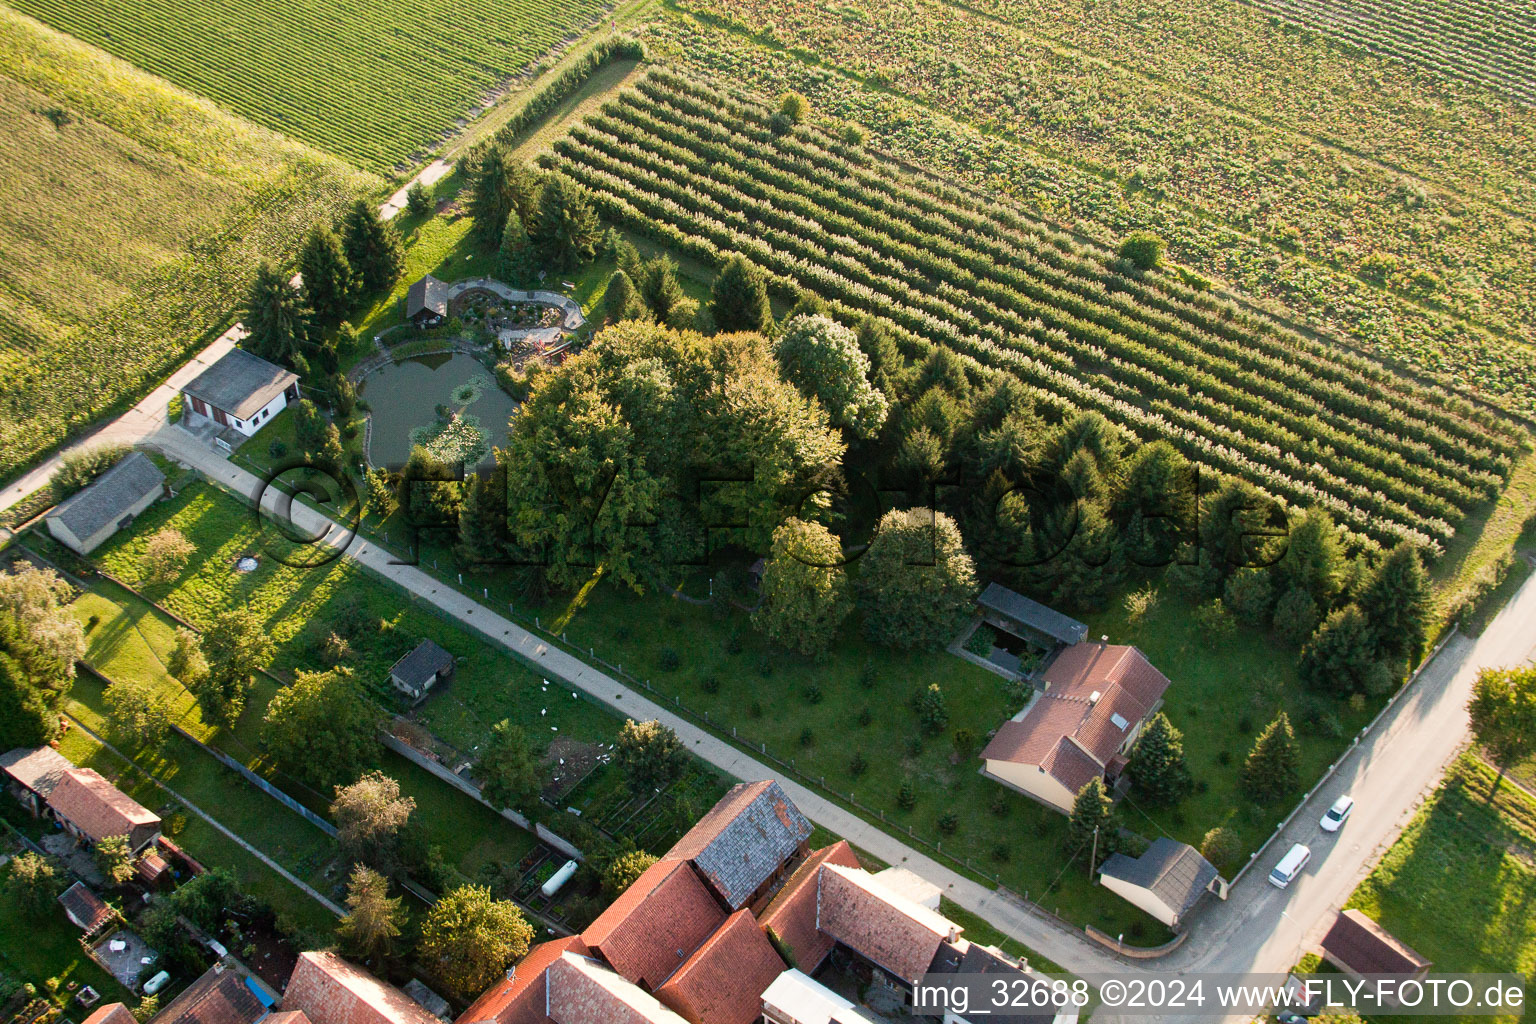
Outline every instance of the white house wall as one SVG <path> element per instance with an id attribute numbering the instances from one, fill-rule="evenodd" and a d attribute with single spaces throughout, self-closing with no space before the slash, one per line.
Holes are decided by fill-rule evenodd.
<path id="1" fill-rule="evenodd" d="M 984 772 L 992 778 L 1021 791 L 1035 799 L 1064 813 L 1070 814 L 1077 796 L 1052 776 L 1040 770 L 1038 766 L 989 759 L 985 763 Z"/>
<path id="2" fill-rule="evenodd" d="M 288 400 L 285 392 L 281 392 L 259 412 L 254 419 L 237 421 L 242 425 L 236 426 L 236 420 L 231 416 L 231 425 L 239 432 L 248 437 L 253 435 L 280 411 L 286 407 Z"/>
<path id="3" fill-rule="evenodd" d="M 1173 927 L 1177 921 L 1174 911 L 1144 887 L 1134 885 L 1123 880 L 1100 874 L 1100 882 L 1104 886 L 1166 925 Z"/>

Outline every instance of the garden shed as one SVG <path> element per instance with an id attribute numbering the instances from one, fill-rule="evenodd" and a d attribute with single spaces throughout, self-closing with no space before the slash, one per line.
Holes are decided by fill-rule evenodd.
<path id="1" fill-rule="evenodd" d="M 431 274 L 427 274 L 412 284 L 406 293 L 406 317 L 419 328 L 437 327 L 446 320 L 448 312 L 449 292 L 448 285 Z"/>
<path id="2" fill-rule="evenodd" d="M 390 679 L 393 686 L 416 702 L 420 702 L 438 682 L 451 676 L 455 664 L 453 655 L 429 639 L 425 639 L 410 652 L 398 660 L 390 670 Z"/>
<path id="3" fill-rule="evenodd" d="M 1227 883 L 1194 847 L 1160 836 L 1141 856 L 1133 858 L 1119 852 L 1107 859 L 1100 869 L 1100 880 L 1102 884 L 1171 928 L 1175 928 L 1208 892 L 1226 899 Z"/>

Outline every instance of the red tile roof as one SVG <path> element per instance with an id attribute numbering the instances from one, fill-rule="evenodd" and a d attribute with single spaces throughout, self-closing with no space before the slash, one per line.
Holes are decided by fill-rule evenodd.
<path id="1" fill-rule="evenodd" d="M 1063 649 L 1042 675 L 1048 686 L 1019 721 L 1004 722 L 982 753 L 984 759 L 1040 766 L 1074 793 L 1103 770 L 1138 725 L 1149 715 L 1170 684 L 1136 647 L 1085 642 Z"/>
<path id="2" fill-rule="evenodd" d="M 123 1003 L 110 1003 L 98 1007 L 88 1016 L 84 1020 L 81 1024 L 138 1024 L 132 1013 Z"/>
<path id="3" fill-rule="evenodd" d="M 744 909 L 732 915 L 656 993 L 658 999 L 695 1024 L 755 1024 L 762 1016 L 762 993 L 786 967 L 749 911 Z"/>
<path id="4" fill-rule="evenodd" d="M 800 865 L 759 916 L 759 923 L 766 929 L 770 929 L 792 952 L 798 968 L 807 974 L 814 973 L 834 946 L 834 940 L 817 930 L 817 900 L 819 871 L 823 864 L 834 863 L 853 868 L 859 867 L 856 856 L 845 840 L 816 851 Z"/>
<path id="5" fill-rule="evenodd" d="M 0 767 L 19 784 L 46 799 L 62 778 L 64 774 L 74 768 L 73 764 L 50 747 L 40 747 L 33 749 L 16 748 L 0 756 Z"/>
<path id="6" fill-rule="evenodd" d="M 588 955 L 588 947 L 579 936 L 571 936 L 546 942 L 534 947 L 513 969 L 509 977 L 498 982 L 479 997 L 457 1020 L 456 1024 L 545 1024 L 548 1020 L 546 1013 L 546 968 L 565 952 Z"/>
<path id="7" fill-rule="evenodd" d="M 647 986 L 652 992 L 661 986 L 726 918 L 723 911 L 687 862 L 663 859 L 648 869 L 583 932 L 581 938 L 627 980 Z"/>
<path id="8" fill-rule="evenodd" d="M 402 992 L 332 953 L 312 951 L 301 953 L 284 995 L 282 1009 L 302 1011 L 313 1024 L 440 1024 L 436 1018 Z"/>
<path id="9" fill-rule="evenodd" d="M 909 984 L 926 972 L 941 944 L 960 931 L 944 917 L 879 885 L 866 871 L 828 864 L 818 871 L 818 929 Z"/>
<path id="10" fill-rule="evenodd" d="M 190 985 L 155 1017 L 156 1024 L 254 1024 L 267 1015 L 267 1010 L 237 972 L 227 970 L 217 973 L 211 968 Z"/>
<path id="11" fill-rule="evenodd" d="M 77 881 L 57 897 L 69 919 L 88 935 L 94 933 L 114 917 L 114 912 L 93 892 L 82 882 Z"/>
<path id="12" fill-rule="evenodd" d="M 161 819 L 129 797 L 92 769 L 74 768 L 64 772 L 48 798 L 48 804 L 56 814 L 70 822 L 93 842 L 112 836 L 122 835 L 130 837 L 130 845 L 136 848 L 149 839 L 149 833 L 158 828 Z"/>
<path id="13" fill-rule="evenodd" d="M 562 1024 L 689 1024 L 685 1019 L 663 1005 L 650 994 L 594 961 L 566 952 L 547 969 L 548 1011 L 550 1018 Z"/>
<path id="14" fill-rule="evenodd" d="M 1324 955 L 1340 967 L 1358 974 L 1414 974 L 1430 967 L 1430 962 L 1358 910 L 1350 909 L 1339 913 L 1321 943 Z"/>
<path id="15" fill-rule="evenodd" d="M 262 1024 L 311 1024 L 308 1018 L 302 1011 L 292 1010 L 285 1010 L 273 1013 L 262 1021 Z"/>

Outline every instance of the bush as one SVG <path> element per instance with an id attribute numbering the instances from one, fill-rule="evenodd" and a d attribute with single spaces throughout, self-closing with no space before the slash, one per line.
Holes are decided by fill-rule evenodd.
<path id="1" fill-rule="evenodd" d="M 937 826 L 940 833 L 947 836 L 952 835 L 957 831 L 959 824 L 959 817 L 957 812 L 951 810 L 946 812 L 940 816 L 937 822 Z"/>
<path id="2" fill-rule="evenodd" d="M 807 686 L 803 692 L 804 699 L 808 704 L 815 705 L 820 703 L 823 698 L 823 693 L 819 685 L 813 683 Z"/>
<path id="3" fill-rule="evenodd" d="M 61 500 L 81 490 L 110 468 L 130 450 L 126 445 L 108 443 L 66 454 L 51 480 L 57 498 Z"/>
<path id="4" fill-rule="evenodd" d="M 1122 240 L 1116 253 L 1140 270 L 1151 270 L 1159 265 L 1166 250 L 1167 244 L 1165 240 L 1154 233 L 1146 231 L 1135 231 Z"/>
<path id="5" fill-rule="evenodd" d="M 718 677 L 714 675 L 708 675 L 700 682 L 700 688 L 704 693 L 713 695 L 718 693 L 721 685 Z"/>
<path id="6" fill-rule="evenodd" d="M 815 735 L 813 729 L 807 725 L 799 734 L 798 741 L 801 747 L 809 748 L 815 744 Z"/>
<path id="7" fill-rule="evenodd" d="M 420 216 L 429 213 L 432 209 L 432 196 L 428 189 L 418 180 L 408 189 L 406 208 L 411 215 Z"/>
<path id="8" fill-rule="evenodd" d="M 878 680 L 878 672 L 873 659 L 866 659 L 861 668 L 859 678 L 859 685 L 865 689 L 873 689 Z"/>
<path id="9" fill-rule="evenodd" d="M 872 723 L 873 717 L 871 709 L 866 705 L 859 710 L 857 717 L 857 724 L 861 727 L 867 727 Z"/>
<path id="10" fill-rule="evenodd" d="M 788 91 L 780 96 L 780 113 L 786 117 L 793 125 L 803 123 L 809 113 L 810 107 L 809 102 L 804 95 L 794 91 Z"/>
<path id="11" fill-rule="evenodd" d="M 1009 813 L 1010 805 L 1006 791 L 998 787 L 989 805 L 989 810 L 994 816 L 1003 817 Z"/>
<path id="12" fill-rule="evenodd" d="M 1200 849 L 1201 855 L 1220 871 L 1228 871 L 1237 866 L 1237 862 L 1241 855 L 1242 844 L 1240 836 L 1234 829 L 1222 827 L 1212 829 L 1205 834 Z"/>
<path id="13" fill-rule="evenodd" d="M 1011 857 L 1011 847 L 1006 843 L 1001 842 L 994 845 L 991 852 L 992 859 L 1001 863 L 1009 861 Z"/>
<path id="14" fill-rule="evenodd" d="M 849 771 L 852 776 L 856 778 L 862 776 L 869 766 L 867 761 L 861 752 L 856 751 L 849 763 Z"/>
<path id="15" fill-rule="evenodd" d="M 900 809 L 909 810 L 915 806 L 916 800 L 916 790 L 912 778 L 908 777 L 901 781 L 896 800 Z"/>
<path id="16" fill-rule="evenodd" d="M 659 654 L 658 663 L 661 669 L 665 671 L 674 671 L 679 667 L 681 659 L 677 651 L 670 647 L 664 647 Z"/>

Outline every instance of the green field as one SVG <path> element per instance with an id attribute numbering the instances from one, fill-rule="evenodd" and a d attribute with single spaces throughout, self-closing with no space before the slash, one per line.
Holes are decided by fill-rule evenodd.
<path id="1" fill-rule="evenodd" d="M 1495 771 L 1471 754 L 1455 762 L 1443 784 L 1346 904 L 1362 910 L 1434 963 L 1434 972 L 1506 972 L 1526 975 L 1526 1004 L 1536 992 L 1529 979 L 1536 970 L 1536 916 L 1531 913 L 1536 887 L 1536 798 L 1506 783 L 1493 793 Z"/>
<path id="2" fill-rule="evenodd" d="M 553 3 L 548 0 L 469 0 L 459 3 L 382 0 L 338 5 L 308 0 L 223 0 L 166 4 L 142 0 L 16 0 L 17 8 L 259 123 L 378 172 L 413 163 L 516 76 L 538 64 L 552 47 L 581 33 L 601 19 L 610 6 L 600 0 Z"/>
<path id="3" fill-rule="evenodd" d="M 1304 337 L 1190 286 L 1173 273 L 1126 273 L 1109 254 L 1002 205 L 949 188 L 933 172 L 900 173 L 841 143 L 831 131 L 812 127 L 783 138 L 770 129 L 771 107 L 682 76 L 657 71 L 585 121 L 555 147 L 562 168 L 592 189 L 605 216 L 709 265 L 742 251 L 766 270 L 776 292 L 815 291 L 849 322 L 870 314 L 886 322 L 910 357 L 920 359 L 940 345 L 963 355 L 981 381 L 1001 372 L 1021 379 L 1042 409 L 1097 409 L 1144 441 L 1164 437 L 1204 469 L 1241 476 L 1293 505 L 1322 502 L 1348 531 L 1386 545 L 1406 537 L 1435 552 L 1454 536 L 1458 522 L 1498 493 L 1523 440 L 1516 427 L 1475 411 L 1456 397 L 1397 376 L 1381 365 Z"/>
<path id="4" fill-rule="evenodd" d="M 352 197 L 379 189 L 379 179 L 248 122 L 11 10 L 0 6 L 0 371 L 8 381 L 0 405 L 0 476 L 7 476 L 79 427 L 145 390 L 232 320 L 251 270 L 263 258 L 285 263 L 310 223 L 329 218 Z"/>

